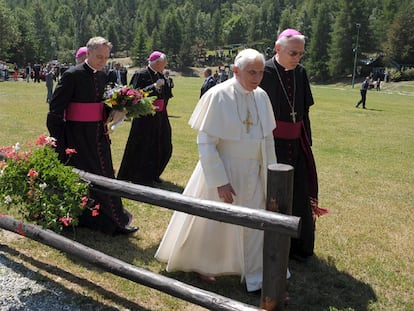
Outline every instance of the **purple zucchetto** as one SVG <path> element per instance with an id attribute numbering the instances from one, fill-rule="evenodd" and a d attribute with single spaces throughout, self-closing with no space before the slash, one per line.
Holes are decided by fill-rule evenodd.
<path id="1" fill-rule="evenodd" d="M 288 28 L 284 30 L 279 34 L 278 39 L 280 39 L 284 37 L 289 37 L 297 35 L 302 35 L 299 31 L 291 28 Z"/>
<path id="2" fill-rule="evenodd" d="M 85 46 L 81 47 L 77 50 L 75 57 L 78 58 L 83 56 L 86 55 L 87 51 L 87 47 Z"/>
<path id="3" fill-rule="evenodd" d="M 158 51 L 155 51 L 151 53 L 148 59 L 151 62 L 156 60 L 161 57 L 163 53 Z"/>

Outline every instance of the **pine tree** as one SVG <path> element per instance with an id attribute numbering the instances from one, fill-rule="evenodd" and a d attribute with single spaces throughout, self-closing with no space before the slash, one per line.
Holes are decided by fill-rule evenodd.
<path id="1" fill-rule="evenodd" d="M 329 74 L 328 61 L 329 60 L 328 47 L 330 28 L 331 23 L 330 19 L 329 8 L 327 4 L 323 3 L 319 5 L 316 18 L 313 21 L 312 28 L 311 39 L 308 49 L 309 55 L 307 60 L 306 65 L 308 72 L 309 77 L 314 81 L 325 81 L 329 78 Z"/>

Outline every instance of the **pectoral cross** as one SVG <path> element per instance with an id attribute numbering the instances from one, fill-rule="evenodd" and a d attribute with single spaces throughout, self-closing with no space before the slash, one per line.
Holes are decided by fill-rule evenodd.
<path id="1" fill-rule="evenodd" d="M 247 112 L 247 116 L 245 120 L 242 122 L 245 126 L 246 124 L 246 133 L 249 133 L 250 129 L 250 126 L 254 124 L 253 123 L 250 118 L 251 116 L 249 109 Z"/>
<path id="2" fill-rule="evenodd" d="M 292 111 L 291 109 L 292 112 L 290 114 L 292 118 L 293 123 L 296 123 L 296 117 L 297 111 L 296 113 L 292 107 Z"/>

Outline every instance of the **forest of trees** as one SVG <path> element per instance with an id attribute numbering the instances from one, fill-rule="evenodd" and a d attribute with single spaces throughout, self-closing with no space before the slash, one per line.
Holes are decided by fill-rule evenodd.
<path id="1" fill-rule="evenodd" d="M 77 48 L 84 45 L 90 37 L 98 35 L 108 38 L 114 45 L 113 52 L 115 57 L 131 56 L 136 66 L 143 65 L 150 51 L 156 49 L 165 52 L 169 58 L 169 66 L 179 70 L 189 66 L 203 66 L 206 58 L 221 50 L 227 51 L 244 47 L 252 47 L 264 52 L 267 47 L 273 48 L 278 31 L 288 27 L 296 28 L 307 36 L 306 55 L 303 60 L 313 81 L 321 81 L 348 76 L 353 72 L 355 46 L 358 32 L 358 60 L 373 58 L 382 55 L 385 67 L 394 64 L 414 64 L 414 33 L 411 28 L 414 23 L 414 0 L 363 0 L 359 1 L 339 0 L 58 0 L 0 0 L 0 60 L 21 66 L 29 62 L 47 62 L 55 59 L 61 62 L 72 62 Z"/>

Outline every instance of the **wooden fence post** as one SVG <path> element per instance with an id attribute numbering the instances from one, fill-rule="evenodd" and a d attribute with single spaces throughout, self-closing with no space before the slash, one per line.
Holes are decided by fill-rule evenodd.
<path id="1" fill-rule="evenodd" d="M 274 311 L 284 311 L 284 301 L 286 293 L 286 275 L 288 266 L 290 243 L 290 238 L 291 237 L 266 230 L 264 232 L 263 261 L 263 279 L 261 301 L 261 308 L 265 310 Z M 293 177 L 294 169 L 292 166 L 284 164 L 275 164 L 268 167 L 267 195 L 266 210 L 280 213 L 290 215 L 292 214 L 293 189 Z"/>

